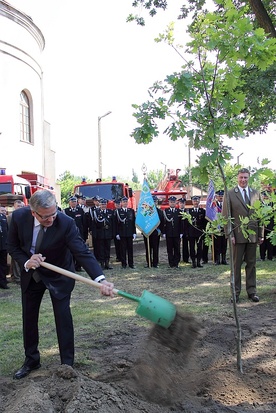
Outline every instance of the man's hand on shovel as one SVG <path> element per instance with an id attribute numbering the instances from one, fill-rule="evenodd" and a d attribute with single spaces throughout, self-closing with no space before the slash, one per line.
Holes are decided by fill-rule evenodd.
<path id="1" fill-rule="evenodd" d="M 100 289 L 102 295 L 107 296 L 114 297 L 114 293 L 113 288 L 114 290 L 114 284 L 109 282 L 105 280 L 102 280 L 100 283 L 101 286 Z"/>

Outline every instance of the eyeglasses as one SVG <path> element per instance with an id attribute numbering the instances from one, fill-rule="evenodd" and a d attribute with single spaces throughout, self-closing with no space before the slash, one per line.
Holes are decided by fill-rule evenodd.
<path id="1" fill-rule="evenodd" d="M 55 218 L 57 215 L 58 210 L 56 208 L 56 211 L 52 214 L 45 216 L 40 215 L 37 211 L 34 211 L 35 214 L 38 215 L 39 218 L 43 221 L 45 221 L 50 218 Z"/>

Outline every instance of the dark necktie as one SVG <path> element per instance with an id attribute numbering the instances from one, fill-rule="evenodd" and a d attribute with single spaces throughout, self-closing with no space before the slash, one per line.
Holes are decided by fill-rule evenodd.
<path id="1" fill-rule="evenodd" d="M 35 252 L 36 254 L 39 253 L 40 248 L 42 243 L 43 238 L 45 233 L 44 228 L 41 224 L 40 227 L 36 240 L 35 248 Z M 41 279 L 41 278 L 38 271 L 36 270 L 35 270 L 32 276 L 33 276 L 34 280 L 38 283 Z"/>
<path id="2" fill-rule="evenodd" d="M 244 196 L 244 200 L 246 204 L 246 205 L 250 205 L 250 200 L 247 194 L 247 193 L 246 189 L 243 189 Z"/>

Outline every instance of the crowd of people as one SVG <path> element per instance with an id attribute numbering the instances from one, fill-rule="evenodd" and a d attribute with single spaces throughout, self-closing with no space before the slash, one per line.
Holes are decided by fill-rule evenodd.
<path id="1" fill-rule="evenodd" d="M 158 214 L 160 223 L 147 239 L 144 235 L 145 255 L 145 267 L 158 268 L 160 263 L 159 250 L 161 237 L 165 240 L 169 268 L 179 268 L 180 263 L 190 263 L 193 268 L 201 268 L 210 260 L 216 265 L 227 265 L 227 244 L 226 229 L 221 227 L 220 234 L 213 237 L 213 243 L 211 249 L 205 242 L 204 232 L 207 224 L 205 208 L 200 205 L 201 196 L 191 196 L 192 205 L 186 208 L 186 200 L 183 196 L 179 199 L 172 195 L 168 199 L 169 206 L 162 210 L 158 204 L 158 198 L 154 194 L 153 198 Z M 116 262 L 120 262 L 122 268 L 135 268 L 133 242 L 137 236 L 135 221 L 136 213 L 133 209 L 128 207 L 128 200 L 126 196 L 114 200 L 114 210 L 107 207 L 109 200 L 93 196 L 93 206 L 87 206 L 85 197 L 75 194 L 69 198 L 67 207 L 60 211 L 74 220 L 80 235 L 85 243 L 92 245 L 94 255 L 102 270 L 112 270 L 111 255 L 111 247 L 114 246 L 115 258 Z M 240 291 L 240 281 L 241 263 L 252 256 L 252 263 L 246 267 L 247 278 L 255 280 L 256 245 L 260 246 L 260 258 L 272 260 L 275 250 L 267 236 L 273 228 L 273 221 L 264 229 L 257 225 L 255 229 L 259 236 L 249 238 L 245 241 L 240 230 L 239 222 L 235 223 L 230 239 L 234 247 L 234 253 L 236 281 L 236 298 L 238 302 Z M 229 191 L 231 215 L 238 221 L 238 216 L 250 216 L 252 209 L 245 207 L 247 202 L 253 202 L 256 198 L 261 199 L 260 194 L 247 187 L 250 172 L 246 169 L 242 169 L 238 176 L 238 186 Z M 0 288 L 8 288 L 6 277 L 7 271 L 5 238 L 7 238 L 9 224 L 12 214 L 7 217 L 2 206 L 0 212 L 1 233 Z M 226 215 L 223 190 L 218 190 L 215 195 L 216 208 L 219 213 Z M 20 269 L 17 262 L 12 258 L 10 268 L 11 280 L 20 284 Z M 253 280 L 253 288 L 247 286 L 248 295 L 257 300 L 255 284 Z M 82 271 L 82 267 L 78 259 L 74 257 L 75 271 Z M 14 210 L 24 207 L 23 201 L 16 200 L 14 204 Z M 248 198 L 245 202 L 243 192 L 243 188 L 248 188 Z M 183 213 L 189 214 L 190 219 L 183 219 Z M 262 193 L 264 199 L 267 193 Z M 239 249 L 241 243 L 244 247 Z M 247 268 L 251 265 L 251 271 Z M 252 251 L 247 252 L 251 247 Z M 238 255 L 237 251 L 241 251 Z"/>

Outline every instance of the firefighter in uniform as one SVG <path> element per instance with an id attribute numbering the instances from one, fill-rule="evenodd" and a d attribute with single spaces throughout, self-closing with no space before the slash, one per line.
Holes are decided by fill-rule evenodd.
<path id="1" fill-rule="evenodd" d="M 192 224 L 188 223 L 188 234 L 189 240 L 190 254 L 192 261 L 192 267 L 195 268 L 197 267 L 202 268 L 201 262 L 203 250 L 203 231 L 205 230 L 207 222 L 205 218 L 205 209 L 200 207 L 199 206 L 200 200 L 199 196 L 190 197 L 194 206 L 187 211 L 191 216 L 192 220 Z"/>
<path id="2" fill-rule="evenodd" d="M 145 269 L 146 268 L 150 266 L 154 268 L 158 268 L 159 258 L 159 251 L 160 237 L 162 232 L 163 234 L 164 221 L 164 217 L 163 213 L 158 207 L 158 198 L 154 194 L 153 198 L 159 218 L 160 222 L 157 228 L 152 232 L 148 238 L 144 236 L 143 235 L 146 252 L 146 257 L 147 265 L 145 265 Z M 148 248 L 148 244 L 149 246 L 149 251 Z M 149 242 L 148 240 L 149 237 Z M 150 256 L 150 261 L 149 259 Z"/>
<path id="3" fill-rule="evenodd" d="M 163 211 L 164 221 L 163 237 L 166 237 L 166 242 L 168 258 L 169 266 L 171 268 L 178 268 L 180 260 L 180 242 L 183 235 L 181 232 L 182 230 L 182 218 L 179 212 L 178 208 L 176 208 L 176 197 L 171 195 L 168 199 L 169 203 L 169 207 Z"/>
<path id="4" fill-rule="evenodd" d="M 259 249 L 260 253 L 260 257 L 262 261 L 266 261 L 265 260 L 266 257 L 269 261 L 273 259 L 273 246 L 270 239 L 267 236 L 273 231 L 274 225 L 274 218 L 271 218 L 268 224 L 265 226 L 264 231 L 264 242 L 260 244 Z M 268 203 L 269 195 L 271 195 L 271 191 L 263 191 L 261 194 L 263 203 L 272 207 L 273 207 L 273 203 L 271 202 Z"/>
<path id="5" fill-rule="evenodd" d="M 127 255 L 128 257 L 128 264 L 130 268 L 134 268 L 133 249 L 133 242 L 136 238 L 135 213 L 133 209 L 127 207 L 128 203 L 128 198 L 124 196 L 121 200 L 121 208 L 117 209 L 115 213 L 115 227 L 116 239 L 120 240 L 121 248 L 121 260 L 122 268 L 126 268 L 127 264 Z"/>
<path id="6" fill-rule="evenodd" d="M 189 261 L 189 244 L 188 240 L 187 223 L 188 225 L 187 219 L 182 219 L 181 226 L 182 224 L 182 228 L 181 233 L 183 233 L 182 242 L 182 254 L 183 262 L 188 263 Z M 180 198 L 178 201 L 179 208 L 179 212 L 188 212 L 187 208 L 186 210 L 185 208 L 186 198 Z"/>
<path id="7" fill-rule="evenodd" d="M 84 239 L 87 240 L 88 238 L 89 229 L 90 217 L 90 209 L 86 204 L 86 197 L 84 196 L 79 196 L 78 199 L 78 206 L 83 209 L 84 215 L 83 225 Z"/>
<path id="8" fill-rule="evenodd" d="M 77 197 L 73 196 L 72 195 L 69 199 L 69 207 L 68 207 L 64 209 L 64 213 L 74 219 L 77 227 L 79 230 L 80 235 L 84 241 L 86 241 L 84 238 L 84 213 L 81 207 L 77 205 Z M 76 260 L 75 262 L 75 267 L 76 271 L 81 271 L 81 266 Z"/>
<path id="9" fill-rule="evenodd" d="M 8 226 L 6 212 L 6 208 L 2 206 L 0 206 L 0 288 L 5 289 L 9 289 L 9 286 L 7 284 L 7 278 L 6 278 L 8 266 L 7 263 L 7 242 Z"/>
<path id="10" fill-rule="evenodd" d="M 101 199 L 97 196 L 93 196 L 95 197 L 92 197 L 93 202 L 93 206 L 90 208 L 89 213 L 89 230 L 92 238 L 92 242 L 94 255 L 98 262 L 99 262 L 99 253 L 97 249 L 96 231 L 96 227 L 94 219 L 94 211 L 100 208 L 99 203 L 99 199 Z"/>
<path id="11" fill-rule="evenodd" d="M 226 256 L 227 244 L 227 240 L 225 237 L 224 228 L 220 228 L 221 235 L 217 236 L 214 237 L 214 253 L 215 265 L 221 265 L 219 264 L 227 265 Z M 224 191 L 220 190 L 216 192 L 216 200 L 217 212 L 220 213 L 222 212 L 223 201 Z"/>
<path id="12" fill-rule="evenodd" d="M 99 261 L 102 268 L 108 270 L 113 268 L 110 265 L 110 259 L 111 241 L 114 235 L 113 228 L 113 210 L 107 208 L 107 199 L 100 199 L 100 208 L 97 208 L 93 211 L 96 231 L 96 240 L 97 248 L 99 255 Z"/>
<path id="13" fill-rule="evenodd" d="M 116 234 L 115 234 L 113 239 L 114 243 L 116 258 L 116 262 L 121 262 L 121 251 L 120 240 L 116 238 Z M 116 214 L 116 210 L 121 208 L 121 200 L 119 199 L 115 199 L 114 202 L 115 210 L 114 208 L 113 215 L 113 220 L 114 224 L 113 226 L 115 229 Z"/>

